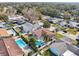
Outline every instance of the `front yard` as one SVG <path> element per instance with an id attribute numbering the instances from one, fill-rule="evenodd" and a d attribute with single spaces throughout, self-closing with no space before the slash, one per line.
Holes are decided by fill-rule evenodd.
<path id="1" fill-rule="evenodd" d="M 56 39 L 60 39 L 64 37 L 63 35 L 57 32 L 55 37 Z"/>
<path id="2" fill-rule="evenodd" d="M 73 28 L 69 28 L 68 27 L 67 32 L 73 35 L 76 35 L 77 33 L 77 29 Z"/>
<path id="3" fill-rule="evenodd" d="M 46 56 L 52 56 L 52 53 L 48 50 L 44 52 L 43 55 Z"/>
<path id="4" fill-rule="evenodd" d="M 52 24 L 52 26 L 58 28 L 62 30 L 66 30 L 64 28 L 57 24 Z"/>

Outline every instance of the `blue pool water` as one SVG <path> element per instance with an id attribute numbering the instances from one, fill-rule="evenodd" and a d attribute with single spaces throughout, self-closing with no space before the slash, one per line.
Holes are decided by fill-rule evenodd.
<path id="1" fill-rule="evenodd" d="M 20 38 L 19 37 L 16 41 L 16 42 L 20 48 L 23 48 L 28 45 Z"/>
<path id="2" fill-rule="evenodd" d="M 50 48 L 50 51 L 56 55 L 59 56 L 60 54 L 59 55 L 59 50 L 56 48 Z"/>
<path id="3" fill-rule="evenodd" d="M 46 43 L 42 40 L 38 40 L 35 42 L 36 46 L 36 47 L 40 47 L 44 45 Z"/>

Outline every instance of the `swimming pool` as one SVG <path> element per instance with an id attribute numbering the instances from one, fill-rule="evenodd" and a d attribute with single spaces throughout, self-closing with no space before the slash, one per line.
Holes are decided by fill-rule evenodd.
<path id="1" fill-rule="evenodd" d="M 59 56 L 60 56 L 59 50 L 56 48 L 51 48 L 49 49 L 54 55 Z"/>
<path id="2" fill-rule="evenodd" d="M 20 48 L 23 48 L 28 45 L 20 38 L 19 38 L 14 41 L 16 41 L 16 45 L 17 43 Z"/>
<path id="3" fill-rule="evenodd" d="M 44 45 L 46 43 L 42 40 L 38 40 L 35 42 L 36 46 L 36 47 L 40 47 Z"/>

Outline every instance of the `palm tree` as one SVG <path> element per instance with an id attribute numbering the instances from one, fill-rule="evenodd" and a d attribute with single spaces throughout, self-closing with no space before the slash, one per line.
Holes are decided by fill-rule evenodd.
<path id="1" fill-rule="evenodd" d="M 44 38 L 45 42 L 47 42 L 51 40 L 49 36 L 45 34 L 44 33 Z"/>

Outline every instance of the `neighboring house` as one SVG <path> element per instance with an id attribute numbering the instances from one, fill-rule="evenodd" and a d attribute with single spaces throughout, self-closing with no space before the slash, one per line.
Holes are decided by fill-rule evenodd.
<path id="1" fill-rule="evenodd" d="M 33 52 L 32 48 L 31 48 L 28 46 L 25 47 L 23 52 L 25 53 L 25 56 L 29 56 L 33 54 Z"/>
<path id="2" fill-rule="evenodd" d="M 49 29 L 49 31 L 54 31 L 54 32 L 58 29 L 56 28 L 51 25 Z"/>
<path id="3" fill-rule="evenodd" d="M 69 25 L 70 27 L 74 27 L 79 29 L 79 23 L 75 21 L 69 21 Z"/>
<path id="4" fill-rule="evenodd" d="M 22 25 L 23 29 L 24 32 L 27 33 L 32 31 L 33 29 L 33 25 L 30 23 L 26 22 L 26 23 Z"/>
<path id="5" fill-rule="evenodd" d="M 9 56 L 8 52 L 4 43 L 2 39 L 0 39 L 0 56 Z"/>
<path id="6" fill-rule="evenodd" d="M 68 44 L 72 44 L 73 41 L 74 43 L 74 40 L 70 38 L 66 37 L 62 38 L 61 40 Z"/>
<path id="7" fill-rule="evenodd" d="M 79 29 L 79 23 L 77 23 L 76 25 L 77 26 L 75 27 Z"/>
<path id="8" fill-rule="evenodd" d="M 68 25 L 66 21 L 62 21 L 61 23 L 60 21 L 60 25 L 64 27 L 65 28 L 67 28 Z"/>
<path id="9" fill-rule="evenodd" d="M 6 23 L 4 22 L 0 22 L 0 28 L 5 28 L 4 24 Z"/>
<path id="10" fill-rule="evenodd" d="M 42 15 L 42 20 L 46 20 L 50 18 L 50 16 L 48 16 Z"/>
<path id="11" fill-rule="evenodd" d="M 11 35 L 16 36 L 17 33 L 12 29 L 6 31 Z"/>
<path id="12" fill-rule="evenodd" d="M 56 55 L 62 55 L 64 52 L 67 51 L 67 45 L 63 42 L 61 41 L 60 42 L 55 42 L 55 43 L 53 43 L 50 45 L 50 48 L 52 48 L 54 50 L 54 52 L 52 51 L 53 53 L 56 53 Z M 55 52 L 56 51 L 56 52 Z"/>
<path id="13" fill-rule="evenodd" d="M 58 18 L 54 18 L 54 20 L 57 20 L 59 22 L 63 21 L 65 19 Z"/>
<path id="14" fill-rule="evenodd" d="M 9 37 L 10 35 L 7 31 L 6 29 L 0 28 L 0 37 Z"/>
<path id="15" fill-rule="evenodd" d="M 79 34 L 76 39 L 78 42 L 79 40 Z"/>
<path id="16" fill-rule="evenodd" d="M 20 20 L 25 19 L 23 16 L 19 15 L 10 15 L 12 16 L 8 16 L 9 21 L 16 20 Z"/>
<path id="17" fill-rule="evenodd" d="M 41 22 L 39 22 L 33 25 L 33 31 L 38 29 L 42 27 L 43 27 L 43 23 Z"/>
<path id="18" fill-rule="evenodd" d="M 50 22 L 54 22 L 52 21 L 55 19 L 51 18 L 46 19 Z"/>
<path id="19" fill-rule="evenodd" d="M 75 54 L 79 56 L 79 48 L 76 46 L 69 44 L 67 44 L 67 46 L 68 50 L 69 50 Z"/>
<path id="20" fill-rule="evenodd" d="M 7 38 L 3 39 L 4 42 L 9 55 L 10 56 L 23 56 L 24 54 L 22 50 L 20 50 L 22 49 L 18 47 L 20 46 L 18 46 L 13 38 Z"/>
<path id="21" fill-rule="evenodd" d="M 14 15 L 12 16 L 8 16 L 9 21 L 10 21 L 19 25 L 23 24 L 24 22 L 25 24 L 25 18 L 23 16 L 19 15 Z"/>
<path id="22" fill-rule="evenodd" d="M 4 25 L 0 24 L 0 28 L 4 28 Z"/>
<path id="23" fill-rule="evenodd" d="M 39 29 L 35 31 L 32 32 L 39 38 L 41 37 L 43 33 L 44 33 L 50 37 L 51 38 L 55 36 L 55 33 L 51 32 L 50 32 L 48 28 L 43 28 Z"/>
<path id="24" fill-rule="evenodd" d="M 66 56 L 65 52 L 66 54 L 68 50 L 70 52 L 77 56 L 78 54 L 79 56 L 79 48 L 77 46 L 70 44 L 68 44 L 62 41 L 58 41 L 53 43 L 50 45 L 50 48 L 56 48 L 57 49 L 57 53 L 62 56 L 65 54 Z"/>
<path id="25" fill-rule="evenodd" d="M 69 24 L 70 27 L 76 27 L 76 25 L 77 23 L 73 21 L 70 21 Z"/>
<path id="26" fill-rule="evenodd" d="M 55 18 L 49 18 L 48 20 L 49 22 L 58 23 L 64 20 L 65 19 Z"/>
<path id="27" fill-rule="evenodd" d="M 53 23 L 58 23 L 58 20 L 52 20 Z"/>
<path id="28" fill-rule="evenodd" d="M 65 56 L 78 56 L 72 52 L 69 50 L 68 50 L 62 55 Z"/>
<path id="29" fill-rule="evenodd" d="M 75 46 L 70 44 L 66 44 L 66 43 L 62 41 L 58 41 L 53 43 L 50 45 L 50 48 L 55 48 L 54 51 L 51 52 L 55 54 L 55 55 L 59 55 L 62 56 L 67 54 L 68 52 L 68 51 L 72 53 L 70 54 L 77 55 L 75 56 L 79 55 L 79 48 Z M 68 57 L 70 55 L 69 53 Z"/>

